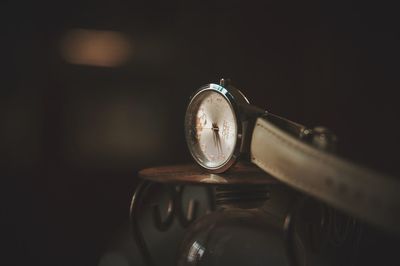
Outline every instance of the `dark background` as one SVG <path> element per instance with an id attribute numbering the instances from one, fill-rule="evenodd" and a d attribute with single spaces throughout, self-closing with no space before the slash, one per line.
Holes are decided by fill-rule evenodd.
<path id="1" fill-rule="evenodd" d="M 398 10 L 395 5 L 382 2 L 328 1 L 257 2 L 223 1 L 120 1 L 97 0 L 93 1 L 11 1 L 1 2 L 2 50 L 0 91 L 2 210 L 4 256 L 1 265 L 96 265 L 118 233 L 125 230 L 130 196 L 137 182 L 136 172 L 144 167 L 191 161 L 183 137 L 183 118 L 188 98 L 195 89 L 204 84 L 217 81 L 221 77 L 229 77 L 255 105 L 309 126 L 323 125 L 331 129 L 339 136 L 341 153 L 348 158 L 393 176 L 399 176 L 399 106 L 398 102 L 400 46 Z M 115 32 L 124 39 L 130 53 L 122 62 L 109 66 L 71 62 L 63 50 L 69 35 L 81 29 L 86 32 Z"/>

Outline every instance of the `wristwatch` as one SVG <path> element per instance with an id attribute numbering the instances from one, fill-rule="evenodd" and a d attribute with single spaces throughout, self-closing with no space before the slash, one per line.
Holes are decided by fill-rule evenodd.
<path id="1" fill-rule="evenodd" d="M 185 114 L 185 137 L 190 152 L 195 161 L 203 168 L 215 174 L 223 173 L 229 169 L 240 159 L 247 159 L 269 174 L 294 188 L 317 198 L 359 218 L 400 234 L 400 182 L 396 179 L 355 164 L 334 154 L 336 138 L 329 130 L 320 127 L 311 129 L 276 115 L 250 104 L 245 96 L 227 80 L 221 79 L 219 84 L 208 84 L 195 91 L 191 97 Z"/>

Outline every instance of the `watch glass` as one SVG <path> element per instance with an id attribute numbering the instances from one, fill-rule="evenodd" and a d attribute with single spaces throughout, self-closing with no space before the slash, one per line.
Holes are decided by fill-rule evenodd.
<path id="1" fill-rule="evenodd" d="M 220 169 L 228 163 L 232 158 L 235 149 L 237 138 L 237 122 L 234 110 L 231 104 L 223 94 L 213 89 L 205 89 L 199 91 L 192 99 L 187 110 L 185 120 L 185 130 L 186 140 L 190 151 L 195 160 L 203 167 L 212 170 L 216 170 Z"/>

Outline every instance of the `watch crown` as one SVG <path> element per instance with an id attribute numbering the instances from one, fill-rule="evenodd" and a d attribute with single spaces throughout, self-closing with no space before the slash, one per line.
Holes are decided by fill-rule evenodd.
<path id="1" fill-rule="evenodd" d="M 229 85 L 230 83 L 230 79 L 227 79 L 221 78 L 219 84 L 220 86 L 225 87 Z"/>

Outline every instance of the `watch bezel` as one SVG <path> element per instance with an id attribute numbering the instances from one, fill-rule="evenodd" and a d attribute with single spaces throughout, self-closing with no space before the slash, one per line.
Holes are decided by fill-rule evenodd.
<path id="1" fill-rule="evenodd" d="M 211 83 L 201 87 L 193 93 L 190 98 L 189 103 L 186 110 L 185 117 L 184 125 L 185 129 L 185 137 L 188 148 L 191 155 L 195 160 L 197 164 L 208 171 L 212 173 L 221 173 L 226 171 L 235 164 L 240 156 L 243 139 L 244 123 L 246 119 L 242 113 L 242 105 L 248 105 L 249 103 L 246 97 L 237 89 L 231 85 L 222 86 L 222 85 Z M 192 118 L 189 112 L 193 103 L 197 96 L 206 91 L 213 91 L 223 96 L 227 101 L 233 111 L 236 122 L 236 139 L 235 146 L 228 160 L 219 166 L 215 167 L 210 167 L 202 163 L 200 159 L 195 155 L 194 150 L 190 143 L 187 132 L 189 130 L 188 125 L 188 119 Z"/>

